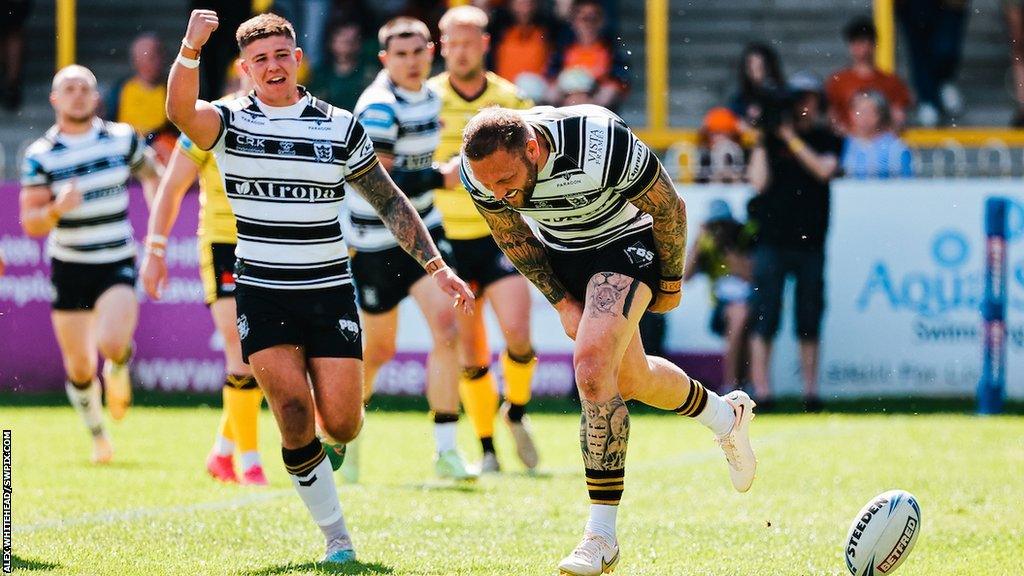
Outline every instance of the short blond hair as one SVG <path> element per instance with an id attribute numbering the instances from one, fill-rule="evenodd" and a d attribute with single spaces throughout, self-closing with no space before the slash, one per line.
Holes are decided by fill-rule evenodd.
<path id="1" fill-rule="evenodd" d="M 254 41 L 273 36 L 283 36 L 295 42 L 296 36 L 293 25 L 283 17 L 272 13 L 264 13 L 253 17 L 239 25 L 235 35 L 239 50 L 243 49 Z"/>
<path id="2" fill-rule="evenodd" d="M 432 38 L 429 29 L 425 23 L 415 18 L 401 16 L 392 19 L 385 23 L 380 29 L 378 33 L 378 39 L 381 49 L 387 51 L 390 40 L 397 38 L 413 37 L 417 36 L 421 37 L 428 43 L 432 42 Z"/>
<path id="3" fill-rule="evenodd" d="M 475 6 L 469 5 L 463 5 L 449 9 L 441 18 L 439 24 L 439 29 L 442 34 L 447 34 L 452 27 L 463 25 L 473 26 L 479 28 L 481 32 L 486 32 L 489 22 L 489 18 L 485 11 Z"/>
<path id="4" fill-rule="evenodd" d="M 63 82 L 71 78 L 80 77 L 84 79 L 91 88 L 95 90 L 97 87 L 97 79 L 91 70 L 79 64 L 71 64 L 61 69 L 54 75 L 51 86 L 51 91 L 56 91 Z"/>

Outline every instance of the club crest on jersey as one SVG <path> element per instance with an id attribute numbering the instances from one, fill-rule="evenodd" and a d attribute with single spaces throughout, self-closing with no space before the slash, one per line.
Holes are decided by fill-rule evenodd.
<path id="1" fill-rule="evenodd" d="M 567 202 L 574 207 L 580 207 L 585 206 L 588 202 L 587 197 L 583 194 L 576 194 L 572 195 L 567 195 L 566 198 Z"/>
<path id="2" fill-rule="evenodd" d="M 279 144 L 278 153 L 279 155 L 288 156 L 294 156 L 296 153 L 294 149 L 294 143 L 290 141 L 281 141 Z"/>
<path id="3" fill-rule="evenodd" d="M 654 260 L 655 254 L 650 250 L 645 247 L 639 241 L 634 244 L 624 249 L 624 251 L 631 264 L 632 264 L 640 268 L 644 268 L 650 265 Z"/>
<path id="4" fill-rule="evenodd" d="M 240 339 L 244 340 L 248 336 L 250 329 L 249 325 L 248 320 L 245 314 L 242 314 L 237 317 L 236 324 Z"/>
<path id="5" fill-rule="evenodd" d="M 334 157 L 333 147 L 330 141 L 316 141 L 313 145 L 317 160 L 321 162 L 331 162 Z"/>
<path id="6" fill-rule="evenodd" d="M 349 342 L 353 342 L 359 337 L 360 331 L 359 323 L 347 317 L 344 317 L 338 321 L 338 329 L 340 334 Z"/>

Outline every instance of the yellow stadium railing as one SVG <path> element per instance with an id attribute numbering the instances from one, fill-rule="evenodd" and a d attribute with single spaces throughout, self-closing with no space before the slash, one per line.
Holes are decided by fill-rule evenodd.
<path id="1" fill-rule="evenodd" d="M 57 0 L 56 5 L 56 69 L 60 69 L 76 62 L 76 0 Z"/>

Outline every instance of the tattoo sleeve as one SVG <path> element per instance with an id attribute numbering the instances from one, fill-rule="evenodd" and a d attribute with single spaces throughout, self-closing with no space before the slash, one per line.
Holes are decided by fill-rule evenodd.
<path id="1" fill-rule="evenodd" d="M 627 407 L 622 397 L 617 395 L 602 404 L 583 399 L 580 432 L 580 440 L 585 468 L 596 470 L 616 470 L 624 468 L 630 428 L 630 421 Z"/>
<path id="2" fill-rule="evenodd" d="M 519 214 L 506 208 L 499 211 L 479 210 L 490 227 L 495 241 L 519 272 L 531 281 L 552 304 L 556 304 L 566 296 L 566 289 L 556 277 L 552 268 L 545 249 Z"/>
<path id="3" fill-rule="evenodd" d="M 654 218 L 653 232 L 660 263 L 660 274 L 665 277 L 681 277 L 683 273 L 687 236 L 687 221 L 685 204 L 677 194 L 671 179 L 662 167 L 657 183 L 645 194 L 632 200 L 633 204 Z"/>
<path id="4" fill-rule="evenodd" d="M 364 174 L 349 183 L 371 204 L 403 249 L 422 265 L 439 256 L 439 252 L 419 215 L 408 199 L 396 185 L 382 166 L 378 164 Z"/>

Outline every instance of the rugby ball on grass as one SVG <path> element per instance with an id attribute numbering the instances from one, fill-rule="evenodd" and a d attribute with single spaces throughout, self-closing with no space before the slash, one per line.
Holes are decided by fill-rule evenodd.
<path id="1" fill-rule="evenodd" d="M 845 546 L 845 558 L 847 567 L 854 576 L 869 576 L 891 574 L 904 560 L 913 548 L 920 530 L 921 514 L 919 504 L 914 496 L 904 490 L 892 490 L 883 493 L 870 500 L 860 511 L 850 527 Z"/>

